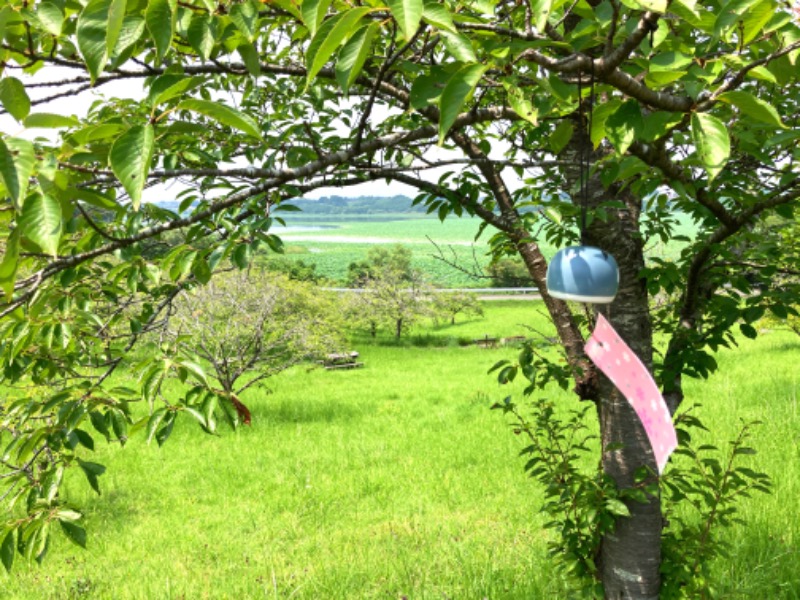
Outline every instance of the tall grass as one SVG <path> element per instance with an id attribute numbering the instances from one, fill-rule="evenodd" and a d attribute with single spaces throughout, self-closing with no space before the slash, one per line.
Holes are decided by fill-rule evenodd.
<path id="1" fill-rule="evenodd" d="M 293 368 L 270 381 L 271 390 L 260 389 L 243 398 L 253 410 L 253 426 L 211 438 L 186 419 L 162 449 L 134 439 L 124 448 L 100 446 L 95 459 L 110 468 L 101 479 L 103 497 L 94 496 L 77 472 L 68 475 L 68 494 L 85 507 L 90 547 L 83 552 L 58 536 L 43 566 L 23 566 L 11 576 L 0 576 L 2 598 L 305 598 L 310 599 L 411 598 L 518 599 L 567 597 L 567 590 L 548 562 L 539 508 L 542 493 L 524 474 L 517 454 L 522 444 L 498 413 L 487 410 L 491 403 L 518 389 L 500 388 L 486 371 L 497 360 L 514 356 L 514 348 L 483 349 L 449 342 L 460 337 L 524 335 L 528 324 L 548 335 L 544 318 L 537 316 L 538 302 L 487 303 L 485 319 L 411 332 L 441 342 L 422 346 L 358 337 L 355 345 L 366 367 L 350 371 Z M 731 559 L 714 566 L 722 596 L 734 598 L 797 598 L 798 526 L 794 513 L 800 485 L 796 468 L 798 457 L 797 364 L 800 348 L 797 338 L 776 331 L 718 356 L 723 373 L 709 381 L 692 382 L 688 401 L 700 401 L 712 444 L 734 437 L 740 418 L 765 420 L 756 437 L 758 467 L 773 474 L 776 494 L 746 501 L 743 509 L 750 524 L 727 533 L 734 547 Z M 567 404 L 575 402 L 572 396 L 555 388 L 549 395 Z"/>

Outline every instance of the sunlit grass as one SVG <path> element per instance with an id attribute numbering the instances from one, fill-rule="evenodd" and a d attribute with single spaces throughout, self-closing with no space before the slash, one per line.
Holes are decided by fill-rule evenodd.
<path id="1" fill-rule="evenodd" d="M 42 567 L 22 565 L 10 577 L 0 576 L 3 598 L 426 598 L 560 598 L 568 595 L 547 557 L 539 487 L 525 476 L 517 454 L 522 442 L 489 406 L 512 391 L 498 386 L 486 370 L 497 360 L 514 356 L 515 348 L 482 349 L 446 341 L 466 337 L 524 335 L 528 324 L 548 335 L 538 302 L 486 303 L 486 317 L 450 326 L 417 328 L 411 335 L 437 337 L 439 344 L 395 343 L 384 337 L 379 345 L 360 335 L 353 341 L 366 367 L 348 371 L 295 368 L 269 381 L 272 392 L 259 388 L 243 398 L 253 410 L 253 426 L 209 437 L 188 420 L 182 421 L 164 447 L 146 446 L 138 436 L 123 449 L 99 443 L 94 460 L 109 466 L 101 481 L 103 497 L 92 495 L 79 473 L 69 473 L 66 495 L 85 508 L 90 547 L 84 552 L 58 536 Z M 774 477 L 775 495 L 747 500 L 742 507 L 749 524 L 726 533 L 733 546 L 733 557 L 714 566 L 721 595 L 736 598 L 797 598 L 798 526 L 793 510 L 800 495 L 797 391 L 800 338 L 773 332 L 718 356 L 722 372 L 711 380 L 690 382 L 687 402 L 702 402 L 702 416 L 712 431 L 707 441 L 721 445 L 736 434 L 741 419 L 763 419 L 752 444 L 760 451 L 753 464 Z M 549 397 L 574 404 L 571 394 L 553 389 Z"/>

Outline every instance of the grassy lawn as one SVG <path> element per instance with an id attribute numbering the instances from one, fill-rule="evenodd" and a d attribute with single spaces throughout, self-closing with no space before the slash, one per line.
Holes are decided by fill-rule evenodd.
<path id="1" fill-rule="evenodd" d="M 568 597 L 565 587 L 548 562 L 539 488 L 525 477 L 517 453 L 522 443 L 489 405 L 509 393 L 485 373 L 497 359 L 514 356 L 514 349 L 462 347 L 448 338 L 523 335 L 526 323 L 548 333 L 537 302 L 488 302 L 484 319 L 413 332 L 425 345 L 358 338 L 353 347 L 361 352 L 366 368 L 349 371 L 292 369 L 269 381 L 273 391 L 255 390 L 244 398 L 253 411 L 253 426 L 211 438 L 186 419 L 161 450 L 133 438 L 125 448 L 98 446 L 96 460 L 109 466 L 101 481 L 103 497 L 95 497 L 78 473 L 69 474 L 68 493 L 87 509 L 86 522 L 90 537 L 87 552 L 72 546 L 59 535 L 42 567 L 22 565 L 12 576 L 0 575 L 3 598 L 308 598 L 519 599 Z M 732 558 L 713 566 L 720 594 L 727 598 L 798 598 L 800 529 L 793 512 L 800 492 L 797 399 L 800 338 L 774 331 L 718 356 L 722 373 L 708 381 L 691 382 L 688 402 L 702 402 L 702 415 L 713 432 L 706 441 L 722 445 L 736 433 L 741 419 L 761 419 L 753 444 L 760 452 L 754 464 L 774 477 L 775 495 L 750 499 L 742 505 L 748 524 L 728 531 Z M 553 389 L 551 397 L 574 403 L 569 394 Z"/>

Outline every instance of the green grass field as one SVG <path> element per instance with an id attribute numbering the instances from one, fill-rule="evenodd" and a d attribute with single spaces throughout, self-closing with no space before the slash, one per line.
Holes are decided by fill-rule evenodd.
<path id="1" fill-rule="evenodd" d="M 412 213 L 369 215 L 356 219 L 351 215 L 339 217 L 332 215 L 308 215 L 301 213 L 289 213 L 284 216 L 289 226 L 324 228 L 316 231 L 296 231 L 282 232 L 279 226 L 273 231 L 284 239 L 287 258 L 316 264 L 318 273 L 332 280 L 341 282 L 346 278 L 348 264 L 365 259 L 368 249 L 375 244 L 403 244 L 412 251 L 414 267 L 424 272 L 435 285 L 442 287 L 490 287 L 489 279 L 472 277 L 463 271 L 480 272 L 489 264 L 488 241 L 497 230 L 489 226 L 475 241 L 481 220 L 477 218 L 450 216 L 442 222 L 434 216 L 421 216 Z M 674 258 L 679 251 L 680 244 L 675 243 L 668 246 L 654 240 L 647 245 L 648 254 L 665 258 Z M 687 217 L 681 217 L 675 233 L 692 237 L 695 229 Z M 541 248 L 548 260 L 558 249 L 554 247 L 543 242 Z M 447 263 L 459 264 L 460 270 Z"/>
<path id="2" fill-rule="evenodd" d="M 515 389 L 500 388 L 486 370 L 499 359 L 514 356 L 514 348 L 484 349 L 458 346 L 457 338 L 524 335 L 528 324 L 549 333 L 538 301 L 487 302 L 485 317 L 446 327 L 420 327 L 402 344 L 356 336 L 354 343 L 366 367 L 348 371 L 295 368 L 270 381 L 272 392 L 256 389 L 243 398 L 253 410 L 253 425 L 212 438 L 186 419 L 162 449 L 133 438 L 125 448 L 99 445 L 94 459 L 109 466 L 101 481 L 103 496 L 93 496 L 79 473 L 68 474 L 68 494 L 85 508 L 90 540 L 85 552 L 58 535 L 42 567 L 19 564 L 12 576 L 0 575 L 1 598 L 89 598 L 474 599 L 563 599 L 569 594 L 547 558 L 539 487 L 525 476 L 517 454 L 522 442 L 489 406 Z M 725 533 L 732 546 L 731 558 L 713 565 L 717 590 L 723 598 L 798 598 L 800 594 L 800 526 L 795 514 L 800 488 L 798 472 L 800 417 L 797 404 L 800 339 L 784 332 L 771 332 L 718 356 L 722 372 L 708 381 L 690 381 L 688 402 L 702 402 L 701 414 L 712 431 L 705 442 L 721 444 L 735 436 L 741 419 L 762 419 L 752 444 L 760 451 L 752 463 L 774 477 L 775 494 L 746 500 L 742 508 L 748 522 Z M 571 406 L 574 397 L 556 388 L 549 396 Z"/>

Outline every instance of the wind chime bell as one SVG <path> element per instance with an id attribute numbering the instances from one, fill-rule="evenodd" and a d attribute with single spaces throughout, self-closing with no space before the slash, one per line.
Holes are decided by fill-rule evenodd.
<path id="1" fill-rule="evenodd" d="M 550 296 L 564 300 L 597 304 L 611 303 L 615 298 L 619 285 L 619 269 L 613 256 L 597 247 L 585 245 L 588 197 L 588 181 L 590 172 L 591 150 L 580 155 L 580 188 L 579 195 L 581 207 L 581 217 L 580 228 L 582 245 L 568 247 L 558 251 L 549 264 L 546 277 L 547 288 Z M 587 131 L 591 131 L 591 118 L 594 101 L 594 73 L 591 72 L 591 84 L 589 114 Z M 582 92 L 579 78 L 579 101 L 582 108 Z"/>
<path id="2" fill-rule="evenodd" d="M 548 293 L 553 297 L 565 300 L 588 303 L 601 304 L 611 303 L 616 295 L 619 285 L 619 270 L 614 257 L 599 248 L 581 245 L 564 248 L 557 252 L 549 264 L 546 277 Z"/>

